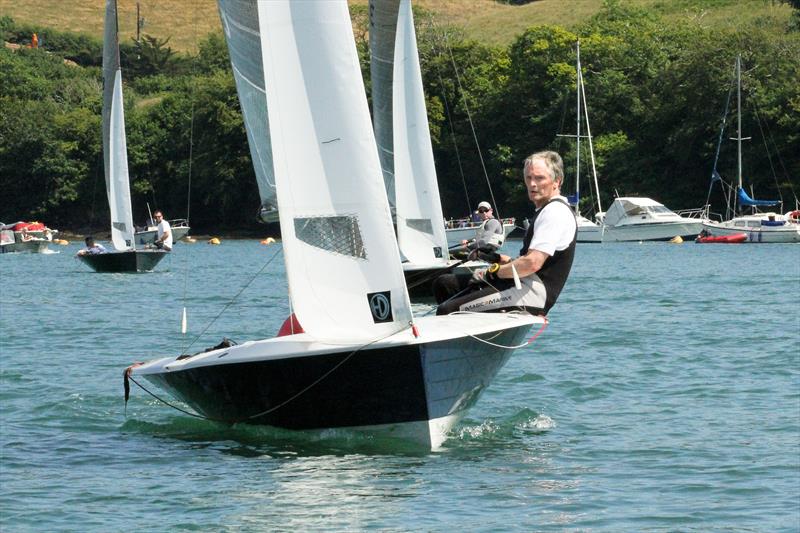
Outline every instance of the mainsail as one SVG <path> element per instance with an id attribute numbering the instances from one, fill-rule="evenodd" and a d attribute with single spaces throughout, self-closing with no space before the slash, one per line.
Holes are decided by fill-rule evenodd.
<path id="1" fill-rule="evenodd" d="M 346 1 L 259 1 L 254 5 L 259 23 L 269 125 L 282 236 L 292 307 L 304 331 L 316 338 L 340 342 L 375 340 L 408 327 L 412 317 L 370 120 L 370 116 Z"/>
<path id="2" fill-rule="evenodd" d="M 392 74 L 391 113 L 395 202 L 398 241 L 402 255 L 412 263 L 445 263 L 447 259 L 447 244 L 426 109 L 412 10 L 410 0 L 401 0 L 397 14 Z M 385 94 L 381 92 L 373 95 L 378 107 L 384 105 L 380 100 Z M 376 115 L 375 122 L 377 130 L 384 117 Z"/>
<path id="3" fill-rule="evenodd" d="M 102 111 L 103 131 L 104 167 L 106 186 L 111 218 L 111 234 L 113 246 L 117 250 L 128 250 L 134 245 L 134 230 L 129 181 L 122 88 L 122 80 L 118 36 L 117 5 L 116 0 L 107 0 L 106 4 L 103 58 L 103 107 Z"/>
<path id="4" fill-rule="evenodd" d="M 248 0 L 219 0 L 218 5 L 231 61 L 234 78 L 241 107 L 261 201 L 263 217 L 267 221 L 273 221 L 277 205 L 269 124 L 259 21 L 256 2 Z"/>

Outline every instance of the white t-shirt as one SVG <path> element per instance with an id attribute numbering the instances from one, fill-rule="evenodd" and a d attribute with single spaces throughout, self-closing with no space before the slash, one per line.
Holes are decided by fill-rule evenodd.
<path id="1" fill-rule="evenodd" d="M 550 256 L 554 255 L 556 251 L 564 250 L 570 245 L 575 235 L 577 225 L 574 213 L 564 202 L 552 202 L 545 206 L 534 222 L 533 237 L 528 250 L 538 250 Z"/>
<path id="2" fill-rule="evenodd" d="M 158 236 L 159 241 L 166 232 L 169 232 L 168 238 L 162 242 L 166 247 L 171 249 L 173 245 L 173 238 L 170 223 L 163 219 L 157 226 Z"/>

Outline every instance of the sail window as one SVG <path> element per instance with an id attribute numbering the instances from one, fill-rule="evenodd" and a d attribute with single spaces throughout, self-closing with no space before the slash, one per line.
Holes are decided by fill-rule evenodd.
<path id="1" fill-rule="evenodd" d="M 294 225 L 296 237 L 301 241 L 318 248 L 331 252 L 367 260 L 367 255 L 357 217 L 353 215 L 340 216 L 319 217 L 307 218 L 294 218 Z"/>
<path id="2" fill-rule="evenodd" d="M 429 235 L 433 235 L 433 228 L 432 223 L 430 219 L 406 219 L 406 225 L 410 228 Z"/>

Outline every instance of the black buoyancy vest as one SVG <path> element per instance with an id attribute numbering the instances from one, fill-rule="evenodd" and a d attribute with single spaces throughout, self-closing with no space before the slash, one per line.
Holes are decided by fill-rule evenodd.
<path id="1" fill-rule="evenodd" d="M 575 234 L 568 247 L 560 251 L 555 251 L 554 255 L 546 259 L 540 270 L 536 273 L 544 284 L 547 294 L 544 311 L 545 315 L 555 303 L 567 280 L 574 258 L 577 235 L 577 222 L 576 224 Z M 547 206 L 554 202 L 564 204 L 569 208 L 569 204 L 558 198 L 553 198 L 540 209 L 536 210 L 529 220 L 529 226 L 526 232 L 520 252 L 520 256 L 526 255 L 534 235 L 534 227 L 536 219 Z"/>

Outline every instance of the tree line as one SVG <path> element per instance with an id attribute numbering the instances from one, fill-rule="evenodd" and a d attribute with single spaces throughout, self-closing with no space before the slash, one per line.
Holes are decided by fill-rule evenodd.
<path id="1" fill-rule="evenodd" d="M 429 119 L 444 212 L 447 217 L 465 216 L 479 201 L 490 199 L 489 184 L 501 216 L 529 216 L 530 206 L 521 181 L 521 163 L 533 150 L 556 149 L 565 157 L 566 192 L 571 192 L 576 157 L 574 141 L 560 135 L 575 134 L 575 43 L 580 38 L 583 73 L 602 202 L 607 207 L 615 194 L 651 196 L 674 209 L 702 206 L 706 202 L 726 101 L 730 92 L 735 58 L 741 53 L 744 67 L 742 129 L 747 141 L 743 158 L 746 182 L 757 197 L 781 196 L 792 209 L 800 188 L 800 34 L 790 26 L 780 33 L 758 25 L 726 29 L 704 27 L 701 21 L 669 23 L 648 10 L 609 0 L 598 14 L 577 27 L 533 26 L 504 48 L 467 39 L 458 29 L 437 24 L 424 10 L 415 10 Z M 197 232 L 264 231 L 256 222 L 259 198 L 226 46 L 220 33 L 203 37 L 196 53 L 175 53 L 167 38 L 150 37 L 122 44 L 128 154 L 136 223 L 145 221 L 148 207 L 163 210 L 169 219 L 187 217 Z M 3 222 L 40 219 L 52 227 L 83 231 L 106 229 L 108 222 L 101 139 L 102 75 L 102 42 L 89 36 L 21 25 L 3 16 L 0 29 L 5 41 L 22 44 L 17 50 L 0 49 L 0 185 Z M 735 121 L 729 116 L 717 167 L 726 180 L 736 178 Z M 365 81 L 369 93 L 368 19 L 366 9 L 353 8 L 354 27 Z M 43 48 L 24 47 L 34 31 L 45 35 Z M 724 199 L 718 189 L 709 196 L 714 211 L 724 210 Z M 592 205 L 587 180 L 581 185 L 585 210 Z"/>

